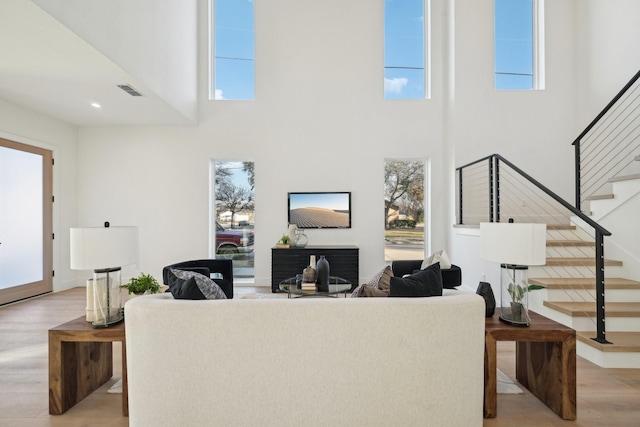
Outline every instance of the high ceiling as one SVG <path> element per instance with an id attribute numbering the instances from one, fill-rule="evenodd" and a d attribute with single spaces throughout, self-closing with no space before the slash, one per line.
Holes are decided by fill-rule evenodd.
<path id="1" fill-rule="evenodd" d="M 181 113 L 158 96 L 47 13 L 29 0 L 1 0 L 0 5 L 0 99 L 25 107 L 78 126 L 141 125 L 183 125 L 191 122 Z M 119 88 L 121 84 L 131 85 L 145 96 L 132 96 Z M 92 103 L 100 103 L 100 108 L 93 107 Z"/>

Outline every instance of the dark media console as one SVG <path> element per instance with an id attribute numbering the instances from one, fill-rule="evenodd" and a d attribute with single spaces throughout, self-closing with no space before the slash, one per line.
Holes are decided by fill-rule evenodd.
<path id="1" fill-rule="evenodd" d="M 307 246 L 303 248 L 288 248 L 282 249 L 276 248 L 272 248 L 272 292 L 278 292 L 280 282 L 286 279 L 302 273 L 304 269 L 309 265 L 310 256 L 315 255 L 317 261 L 323 254 L 330 264 L 330 275 L 340 277 L 349 281 L 352 285 L 352 290 L 359 285 L 359 248 L 355 246 Z"/>

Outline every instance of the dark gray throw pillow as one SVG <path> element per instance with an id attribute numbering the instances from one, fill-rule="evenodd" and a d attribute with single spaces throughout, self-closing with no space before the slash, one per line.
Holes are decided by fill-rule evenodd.
<path id="1" fill-rule="evenodd" d="M 169 290 L 176 299 L 226 299 L 226 296 L 220 287 L 211 279 L 201 274 L 194 272 L 175 269 L 170 269 L 168 276 L 169 282 Z"/>
<path id="2" fill-rule="evenodd" d="M 441 296 L 443 292 L 443 286 L 442 277 L 440 269 L 440 264 L 436 263 L 429 266 L 423 270 L 418 271 L 410 275 L 403 278 L 396 277 L 392 277 L 390 283 L 390 288 L 389 297 L 422 297 Z"/>

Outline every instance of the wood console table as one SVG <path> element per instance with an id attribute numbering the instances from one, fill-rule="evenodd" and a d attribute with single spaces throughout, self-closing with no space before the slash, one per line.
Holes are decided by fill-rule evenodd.
<path id="1" fill-rule="evenodd" d="M 576 419 L 576 334 L 574 330 L 536 313 L 529 311 L 532 326 L 526 327 L 512 326 L 498 320 L 499 308 L 493 316 L 485 319 L 485 363 L 484 418 L 497 417 L 496 341 L 516 341 L 516 380 L 525 387 L 562 418 L 571 420 Z"/>
<path id="2" fill-rule="evenodd" d="M 112 342 L 117 341 L 122 342 L 122 408 L 124 416 L 128 416 L 128 397 L 126 355 L 125 328 L 124 321 L 108 328 L 93 328 L 91 323 L 86 321 L 87 317 L 83 316 L 53 328 L 49 330 L 49 413 L 53 415 L 61 415 L 111 378 L 113 374 L 113 363 Z"/>
<path id="3" fill-rule="evenodd" d="M 276 247 L 272 248 L 272 271 L 271 278 L 272 292 L 279 292 L 279 284 L 284 280 L 301 273 L 309 264 L 310 256 L 315 255 L 318 260 L 323 254 L 330 264 L 330 275 L 343 278 L 352 283 L 352 290 L 359 285 L 359 248 L 356 246 L 331 246 L 309 245 L 302 248 L 292 248 L 280 249 Z"/>

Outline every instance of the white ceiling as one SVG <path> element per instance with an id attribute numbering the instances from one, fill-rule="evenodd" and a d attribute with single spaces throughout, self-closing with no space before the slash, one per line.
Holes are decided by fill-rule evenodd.
<path id="1" fill-rule="evenodd" d="M 1 0 L 0 5 L 0 98 L 78 126 L 139 125 L 179 125 L 190 124 L 189 120 L 170 105 L 146 88 L 143 83 L 135 79 L 29 0 Z M 134 97 L 118 88 L 118 84 L 129 84 L 142 93 L 144 97 Z M 94 102 L 99 103 L 101 108 L 91 107 Z"/>

